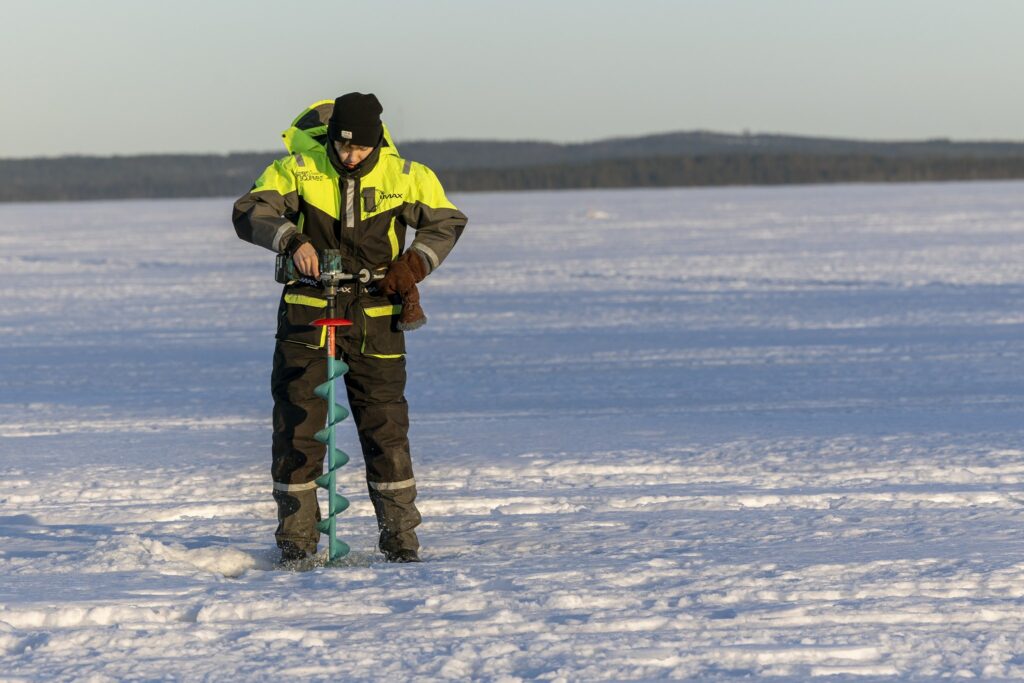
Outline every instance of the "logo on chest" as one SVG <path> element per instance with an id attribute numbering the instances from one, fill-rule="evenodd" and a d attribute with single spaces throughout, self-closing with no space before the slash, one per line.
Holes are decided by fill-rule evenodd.
<path id="1" fill-rule="evenodd" d="M 295 178 L 301 182 L 310 182 L 327 180 L 328 176 L 324 174 L 314 171 L 300 171 L 294 171 Z"/>
<path id="2" fill-rule="evenodd" d="M 403 193 L 388 192 L 379 188 L 368 188 L 363 189 L 362 193 L 364 206 L 364 211 L 370 213 L 382 210 L 382 208 L 393 209 L 396 205 L 392 203 L 396 200 L 400 202 L 405 198 Z"/>

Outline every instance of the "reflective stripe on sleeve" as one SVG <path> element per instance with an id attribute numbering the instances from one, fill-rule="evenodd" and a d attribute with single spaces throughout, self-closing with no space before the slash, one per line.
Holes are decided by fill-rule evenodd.
<path id="1" fill-rule="evenodd" d="M 432 271 L 438 267 L 440 263 L 440 260 L 437 254 L 434 250 L 422 243 L 415 243 L 410 246 L 410 249 L 414 249 L 424 255 L 427 259 Z"/>
<path id="2" fill-rule="evenodd" d="M 407 488 L 415 485 L 415 481 L 414 477 L 409 479 L 397 482 L 367 482 L 370 488 L 380 491 L 389 491 Z"/>
<path id="3" fill-rule="evenodd" d="M 280 252 L 282 247 L 282 238 L 289 234 L 295 230 L 295 226 L 289 222 L 285 222 L 277 230 L 272 241 L 271 249 L 274 251 Z"/>

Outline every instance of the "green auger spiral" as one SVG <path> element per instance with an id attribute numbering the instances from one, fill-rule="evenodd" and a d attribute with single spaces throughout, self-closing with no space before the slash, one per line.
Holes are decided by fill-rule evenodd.
<path id="1" fill-rule="evenodd" d="M 335 391 L 335 380 L 345 374 L 349 368 L 345 363 L 328 354 L 327 363 L 327 381 L 316 387 L 315 394 L 326 401 L 328 406 L 327 426 L 315 434 L 315 439 L 327 445 L 328 468 L 326 473 L 315 479 L 315 483 L 328 491 L 329 513 L 327 517 L 316 524 L 321 533 L 329 534 L 329 549 L 328 562 L 333 562 L 347 555 L 351 548 L 337 537 L 336 516 L 349 507 L 349 501 L 344 497 L 336 493 L 336 472 L 349 461 L 349 456 L 336 447 L 336 426 L 348 417 L 349 411 L 342 405 L 336 402 Z"/>

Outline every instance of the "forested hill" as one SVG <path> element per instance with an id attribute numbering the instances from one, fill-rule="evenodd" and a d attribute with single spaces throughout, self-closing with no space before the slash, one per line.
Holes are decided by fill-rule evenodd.
<path id="1" fill-rule="evenodd" d="M 397 142 L 403 156 L 431 165 L 450 191 L 488 191 L 620 187 L 904 181 L 1024 178 L 1024 142 L 958 142 L 943 140 L 885 142 L 775 135 L 734 135 L 697 131 L 569 144 L 523 141 L 427 141 Z M 32 159 L 0 159 L 0 201 L 227 196 L 242 195 L 265 166 L 282 152 L 269 151 L 260 153 L 156 155 L 94 157 L 78 156 Z"/>
<path id="2" fill-rule="evenodd" d="M 707 155 L 803 155 L 826 156 L 877 156 L 887 158 L 956 158 L 960 157 L 989 158 L 1024 157 L 1024 142 L 955 142 L 945 139 L 887 142 L 777 135 L 735 135 L 701 131 L 669 133 L 630 138 L 617 138 L 585 143 L 563 144 L 539 142 L 457 141 L 423 141 L 398 144 L 403 156 L 425 163 L 433 168 L 460 169 L 524 167 L 585 163 L 596 161 L 661 157 L 689 157 Z"/>

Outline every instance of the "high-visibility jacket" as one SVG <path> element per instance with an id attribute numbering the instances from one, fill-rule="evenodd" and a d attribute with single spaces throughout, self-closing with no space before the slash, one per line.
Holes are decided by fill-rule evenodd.
<path id="1" fill-rule="evenodd" d="M 407 228 L 417 231 L 409 247 L 423 256 L 430 272 L 441 264 L 453 248 L 468 220 L 447 198 L 435 174 L 426 166 L 401 158 L 385 126 L 383 143 L 353 172 L 339 171 L 331 161 L 326 132 L 334 101 L 325 99 L 308 107 L 282 135 L 289 155 L 271 163 L 249 191 L 234 203 L 233 222 L 239 238 L 281 253 L 298 232 L 306 236 L 317 250 L 340 249 L 344 270 L 354 273 L 387 265 L 405 251 Z M 316 288 L 294 284 L 286 286 L 282 298 L 282 319 L 277 338 L 321 347 L 320 330 L 307 324 L 321 314 L 325 300 Z M 358 328 L 360 319 L 380 317 L 390 319 L 388 328 L 368 324 L 355 331 L 364 335 L 361 347 L 369 355 L 394 356 L 404 353 L 404 340 L 392 323 L 400 308 L 395 302 L 375 299 L 363 289 L 354 311 Z M 389 330 L 394 338 L 375 338 Z M 315 310 L 297 310 L 294 305 Z M 375 335 L 371 327 L 381 328 Z"/>

